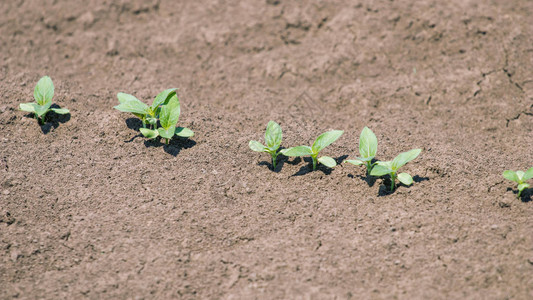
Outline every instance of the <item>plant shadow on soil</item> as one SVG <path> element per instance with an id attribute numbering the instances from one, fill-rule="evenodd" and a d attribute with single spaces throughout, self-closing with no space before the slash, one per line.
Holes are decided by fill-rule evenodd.
<path id="1" fill-rule="evenodd" d="M 287 157 L 282 155 L 278 155 L 277 160 L 276 168 L 274 169 L 271 161 L 262 161 L 258 163 L 257 164 L 257 165 L 262 166 L 268 166 L 269 169 L 277 173 L 278 173 L 283 169 L 283 165 L 287 162 L 288 162 L 288 158 Z"/>
<path id="2" fill-rule="evenodd" d="M 405 185 L 400 182 L 397 183 L 394 190 L 392 192 L 390 189 L 391 183 L 390 176 L 386 174 L 383 178 L 382 184 L 379 188 L 378 197 L 384 197 L 395 193 L 396 190 L 401 186 L 402 188 L 406 188 L 408 189 L 412 187 L 414 183 L 420 183 L 421 182 L 431 180 L 427 177 L 421 177 L 418 175 L 413 176 L 413 184 L 409 185 L 410 186 Z"/>
<path id="3" fill-rule="evenodd" d="M 530 188 L 523 190 L 521 195 L 520 200 L 525 203 L 527 203 L 533 201 L 533 188 Z M 511 190 L 516 197 L 518 195 L 518 191 L 519 190 L 508 187 L 510 188 L 507 188 L 507 192 Z"/>
<path id="4" fill-rule="evenodd" d="M 71 118 L 71 114 L 70 113 L 62 115 L 63 114 L 58 114 L 53 111 L 50 111 L 46 114 L 44 122 L 46 123 L 42 124 L 39 123 L 39 125 L 43 134 L 47 134 L 54 130 L 60 126 L 60 124 L 68 122 Z M 31 113 L 30 114 L 26 114 L 25 117 L 31 118 L 35 118 L 35 114 Z M 56 104 L 52 104 L 51 108 L 59 108 L 61 107 Z"/>
<path id="5" fill-rule="evenodd" d="M 188 149 L 194 147 L 196 144 L 196 142 L 188 138 L 183 138 L 175 137 L 167 144 L 160 141 L 162 140 L 150 139 L 143 142 L 146 147 L 163 147 L 164 151 L 169 154 L 175 157 L 179 154 L 182 149 Z"/>
<path id="6" fill-rule="evenodd" d="M 310 157 L 304 157 L 303 159 L 307 164 L 301 167 L 299 171 L 292 175 L 290 176 L 302 176 L 306 174 L 314 171 L 312 168 L 312 158 Z M 326 175 L 330 175 L 333 169 L 325 166 L 317 161 L 317 166 L 316 171 L 320 171 L 324 173 Z M 297 157 L 291 161 L 287 160 L 287 163 L 294 165 L 298 164 L 302 161 L 302 157 Z M 337 164 L 338 165 L 349 156 L 345 155 L 342 155 L 342 156 L 335 158 L 334 158 Z"/>

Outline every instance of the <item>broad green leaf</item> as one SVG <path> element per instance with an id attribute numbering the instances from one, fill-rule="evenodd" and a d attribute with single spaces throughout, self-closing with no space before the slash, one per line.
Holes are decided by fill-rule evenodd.
<path id="1" fill-rule="evenodd" d="M 404 165 L 410 161 L 414 159 L 420 154 L 422 150 L 420 149 L 412 149 L 412 150 L 405 152 L 399 154 L 393 161 L 391 166 L 393 170 L 397 170 Z"/>
<path id="2" fill-rule="evenodd" d="M 165 104 L 167 104 L 174 95 L 176 95 L 176 88 L 171 88 L 173 89 L 168 89 L 163 91 L 157 95 L 153 102 L 151 106 L 152 110 L 154 110 L 159 106 Z"/>
<path id="3" fill-rule="evenodd" d="M 51 108 L 51 110 L 58 114 L 66 114 L 70 113 L 68 109 L 63 108 L 57 109 L 59 108 Z"/>
<path id="4" fill-rule="evenodd" d="M 519 182 L 522 182 L 523 181 L 523 177 L 525 174 L 524 172 L 519 170 L 520 171 L 516 171 L 516 175 L 518 179 Z"/>
<path id="5" fill-rule="evenodd" d="M 373 132 L 367 127 L 364 127 L 364 128 L 361 133 L 359 143 L 359 149 L 360 155 L 364 158 L 375 157 L 377 150 L 378 143 L 377 138 Z"/>
<path id="6" fill-rule="evenodd" d="M 523 191 L 525 189 L 530 187 L 530 185 L 526 183 L 523 183 L 518 185 L 518 189 L 519 191 Z"/>
<path id="7" fill-rule="evenodd" d="M 171 128 L 175 128 L 176 125 L 179 119 L 180 111 L 180 104 L 176 95 L 173 95 L 169 101 L 166 105 L 162 106 L 159 117 L 161 126 L 167 130 Z"/>
<path id="8" fill-rule="evenodd" d="M 160 135 L 159 134 L 158 130 L 152 130 L 145 128 L 139 128 L 140 131 L 143 135 L 144 136 L 151 139 L 155 138 Z"/>
<path id="9" fill-rule="evenodd" d="M 194 136 L 194 132 L 191 129 L 183 127 L 177 127 L 175 130 L 175 134 L 180 137 L 190 137 Z"/>
<path id="10" fill-rule="evenodd" d="M 46 76 L 43 76 L 38 82 L 34 90 L 34 97 L 37 103 L 42 106 L 43 105 L 49 102 L 51 102 L 54 95 L 54 86 L 52 81 L 50 77 Z"/>
<path id="11" fill-rule="evenodd" d="M 311 147 L 307 146 L 297 146 L 292 148 L 284 149 L 280 153 L 286 156 L 293 156 L 291 157 L 298 156 L 303 156 L 312 155 L 313 153 L 313 151 Z"/>
<path id="12" fill-rule="evenodd" d="M 368 162 L 373 160 L 374 158 L 374 156 L 370 156 L 372 157 L 355 157 L 359 160 L 363 162 Z"/>
<path id="13" fill-rule="evenodd" d="M 524 173 L 523 177 L 523 181 L 526 181 L 532 178 L 533 178 L 533 167 L 529 169 Z"/>
<path id="14" fill-rule="evenodd" d="M 330 168 L 332 168 L 336 166 L 336 161 L 332 158 L 327 156 L 323 156 L 319 158 L 318 157 L 318 161 L 324 165 Z"/>
<path id="15" fill-rule="evenodd" d="M 49 102 L 42 105 L 35 105 L 34 107 L 35 111 L 35 115 L 36 113 L 38 117 L 43 117 L 41 116 L 47 115 L 45 114 L 49 111 L 51 104 L 51 102 Z"/>
<path id="16" fill-rule="evenodd" d="M 281 144 L 282 140 L 282 130 L 279 124 L 273 121 L 269 121 L 266 128 L 265 137 L 265 142 L 267 146 L 271 150 L 277 150 Z"/>
<path id="17" fill-rule="evenodd" d="M 379 161 L 378 160 L 377 165 L 380 165 L 388 168 L 392 170 L 392 161 Z"/>
<path id="18" fill-rule="evenodd" d="M 129 94 L 123 93 L 118 93 L 117 96 L 119 103 L 123 103 L 131 101 L 142 102 L 135 97 L 135 96 Z"/>
<path id="19" fill-rule="evenodd" d="M 136 114 L 145 115 L 148 113 L 148 105 L 138 100 L 134 101 L 128 101 L 121 103 L 113 108 L 123 112 L 128 112 Z"/>
<path id="20" fill-rule="evenodd" d="M 343 134 L 343 130 L 333 130 L 324 133 L 319 136 L 314 142 L 312 146 L 312 150 L 315 154 L 319 152 L 334 142 Z"/>
<path id="21" fill-rule="evenodd" d="M 249 142 L 249 146 L 251 150 L 258 152 L 264 152 L 266 149 L 266 147 L 258 141 L 252 140 Z"/>
<path id="22" fill-rule="evenodd" d="M 397 177 L 400 182 L 406 185 L 411 185 L 413 183 L 413 179 L 410 174 L 406 173 L 399 173 Z"/>
<path id="23" fill-rule="evenodd" d="M 357 160 L 345 160 L 345 162 L 352 164 L 357 166 L 360 165 L 364 164 L 364 162 L 360 160 L 356 159 Z"/>
<path id="24" fill-rule="evenodd" d="M 509 170 L 507 170 L 502 173 L 503 177 L 507 179 L 512 181 L 517 182 L 519 181 L 518 177 L 515 171 Z"/>
<path id="25" fill-rule="evenodd" d="M 164 138 L 169 139 L 170 139 L 174 136 L 176 127 L 171 127 L 167 129 L 163 128 L 158 128 L 159 135 Z"/>
<path id="26" fill-rule="evenodd" d="M 385 166 L 381 165 L 378 164 L 373 167 L 370 173 L 370 175 L 375 176 L 381 176 L 389 174 L 393 172 L 394 171 Z"/>
<path id="27" fill-rule="evenodd" d="M 34 113 L 35 113 L 35 106 L 38 104 L 34 103 L 22 103 L 19 105 L 19 109 L 23 111 Z"/>

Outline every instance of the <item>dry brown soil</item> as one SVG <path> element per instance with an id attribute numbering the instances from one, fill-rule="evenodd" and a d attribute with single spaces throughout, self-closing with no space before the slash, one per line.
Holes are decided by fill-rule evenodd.
<path id="1" fill-rule="evenodd" d="M 517 200 L 514 185 L 501 177 L 502 170 L 533 167 L 533 1 L 404 1 L 304 1 L 270 0 L 217 1 L 3 0 L 0 9 L 0 299 L 165 299 L 533 299 L 533 188 Z M 347 165 L 311 172 L 308 159 L 282 159 L 278 169 L 271 171 L 267 155 L 250 151 L 248 140 L 262 139 L 267 121 L 279 121 L 284 131 L 283 147 L 310 143 L 317 135 L 329 129 L 345 129 L 344 136 L 323 152 L 340 160 L 356 157 L 359 132 L 368 125 L 379 137 L 378 159 L 387 160 L 410 148 L 423 148 L 422 154 L 405 168 L 417 181 L 410 187 L 401 186 L 393 193 L 386 192 L 387 179 L 366 179 L 364 168 Z M 197 132 L 191 140 L 174 139 L 168 147 L 138 135 L 139 121 L 114 109 L 117 92 L 128 92 L 149 103 L 158 92 L 169 87 L 178 87 L 183 110 L 179 123 Z M 17 108 L 19 103 L 32 101 L 34 83 L 43 75 L 50 75 L 56 86 L 55 104 L 71 109 L 71 117 L 52 116 L 44 127 Z"/>

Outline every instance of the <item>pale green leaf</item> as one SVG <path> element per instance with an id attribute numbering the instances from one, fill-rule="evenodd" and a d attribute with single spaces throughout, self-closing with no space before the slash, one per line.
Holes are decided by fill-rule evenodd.
<path id="1" fill-rule="evenodd" d="M 174 136 L 176 127 L 171 127 L 167 129 L 163 128 L 158 128 L 159 135 L 164 138 L 169 139 L 170 139 Z"/>
<path id="2" fill-rule="evenodd" d="M 345 160 L 346 163 L 349 163 L 357 166 L 360 165 L 364 164 L 364 162 L 360 160 L 356 159 L 357 160 Z"/>
<path id="3" fill-rule="evenodd" d="M 335 160 L 333 158 L 326 156 L 321 156 L 323 157 L 319 157 L 318 160 L 319 162 L 328 167 L 331 168 L 335 167 L 337 165 Z"/>
<path id="4" fill-rule="evenodd" d="M 176 95 L 173 95 L 169 101 L 166 105 L 162 106 L 159 117 L 161 126 L 167 130 L 171 128 L 175 128 L 176 125 L 179 119 L 180 111 L 180 104 Z"/>
<path id="5" fill-rule="evenodd" d="M 176 88 L 171 88 L 173 89 L 167 89 L 158 94 L 154 100 L 151 106 L 152 110 L 155 110 L 158 106 L 167 104 L 174 95 L 176 95 Z"/>
<path id="6" fill-rule="evenodd" d="M 34 97 L 37 103 L 42 106 L 49 102 L 51 103 L 54 95 L 54 86 L 52 81 L 50 77 L 46 76 L 43 76 L 38 82 L 34 90 Z"/>
<path id="7" fill-rule="evenodd" d="M 51 108 L 52 111 L 58 114 L 67 114 L 71 112 L 68 109 L 64 108 Z"/>
<path id="8" fill-rule="evenodd" d="M 265 142 L 267 146 L 270 150 L 276 150 L 280 147 L 282 140 L 282 130 L 279 124 L 273 121 L 270 121 L 267 125 L 265 135 Z"/>
<path id="9" fill-rule="evenodd" d="M 19 109 L 26 112 L 35 113 L 35 106 L 39 105 L 35 103 L 22 103 L 19 105 Z"/>
<path id="10" fill-rule="evenodd" d="M 194 132 L 191 129 L 183 127 L 177 127 L 175 130 L 175 134 L 180 137 L 184 137 L 186 138 L 194 136 Z"/>
<path id="11" fill-rule="evenodd" d="M 378 143 L 377 138 L 373 132 L 367 127 L 364 127 L 364 128 L 361 133 L 359 143 L 359 149 L 360 155 L 364 158 L 374 158 L 377 152 Z"/>
<path id="12" fill-rule="evenodd" d="M 380 165 L 386 167 L 392 170 L 392 161 L 379 161 L 375 164 Z"/>
<path id="13" fill-rule="evenodd" d="M 257 141 L 253 140 L 252 139 L 249 143 L 249 146 L 251 150 L 258 152 L 265 152 L 266 148 L 264 145 Z"/>
<path id="14" fill-rule="evenodd" d="M 363 162 L 369 162 L 373 160 L 375 158 L 372 156 L 370 157 L 356 157 L 358 161 L 359 160 Z"/>
<path id="15" fill-rule="evenodd" d="M 518 185 L 518 190 L 520 191 L 524 191 L 522 190 L 526 189 L 530 187 L 530 185 L 526 183 L 523 183 Z"/>
<path id="16" fill-rule="evenodd" d="M 532 178 L 533 178 L 533 167 L 529 169 L 524 173 L 523 177 L 523 181 L 526 181 Z"/>
<path id="17" fill-rule="evenodd" d="M 140 102 L 142 101 L 138 100 L 135 96 L 129 94 L 123 93 L 118 93 L 117 96 L 119 103 L 123 103 L 131 101 Z"/>
<path id="18" fill-rule="evenodd" d="M 313 150 L 308 146 L 295 146 L 297 147 L 293 147 L 286 149 L 281 150 L 281 154 L 285 155 L 286 156 L 293 156 L 291 157 L 298 156 L 304 156 L 311 155 L 313 154 Z"/>
<path id="19" fill-rule="evenodd" d="M 502 176 L 507 179 L 518 183 L 519 179 L 515 171 L 509 170 L 507 170 L 503 172 Z"/>
<path id="20" fill-rule="evenodd" d="M 521 182 L 523 181 L 523 177 L 525 174 L 524 172 L 519 170 L 520 171 L 516 171 L 516 176 L 518 177 L 518 181 Z"/>
<path id="21" fill-rule="evenodd" d="M 370 173 L 370 175 L 375 176 L 381 176 L 389 174 L 393 172 L 391 169 L 385 166 L 381 165 L 378 164 L 373 167 Z"/>
<path id="22" fill-rule="evenodd" d="M 51 104 L 51 102 L 48 102 L 43 105 L 35 105 L 34 107 L 35 111 L 35 115 L 36 113 L 38 117 L 43 117 L 46 115 L 50 108 Z"/>
<path id="23" fill-rule="evenodd" d="M 139 128 L 140 131 L 143 135 L 144 136 L 151 139 L 155 138 L 160 135 L 159 134 L 158 130 L 152 130 L 145 128 Z"/>
<path id="24" fill-rule="evenodd" d="M 314 142 L 312 146 L 312 150 L 315 154 L 319 152 L 334 142 L 343 134 L 343 130 L 333 130 L 324 133 L 319 136 Z"/>
<path id="25" fill-rule="evenodd" d="M 113 108 L 123 112 L 128 112 L 141 115 L 145 115 L 148 114 L 148 105 L 138 100 L 131 100 L 133 101 L 129 101 L 123 102 Z"/>
<path id="26" fill-rule="evenodd" d="M 410 174 L 406 173 L 399 173 L 397 177 L 399 181 L 405 185 L 411 185 L 413 183 L 413 179 Z"/>
<path id="27" fill-rule="evenodd" d="M 393 161 L 391 166 L 393 170 L 397 170 L 401 167 L 403 166 L 410 161 L 414 159 L 420 154 L 422 150 L 420 149 L 412 149 L 412 150 L 405 152 L 399 154 Z"/>

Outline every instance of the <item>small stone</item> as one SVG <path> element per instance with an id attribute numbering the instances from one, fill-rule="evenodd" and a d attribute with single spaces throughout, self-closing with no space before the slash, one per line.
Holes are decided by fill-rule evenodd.
<path id="1" fill-rule="evenodd" d="M 10 191 L 8 190 L 4 190 L 2 193 L 5 195 L 9 195 L 10 193 Z"/>
<path id="2" fill-rule="evenodd" d="M 396 265 L 398 265 L 402 262 L 400 260 L 396 260 L 394 263 Z"/>

